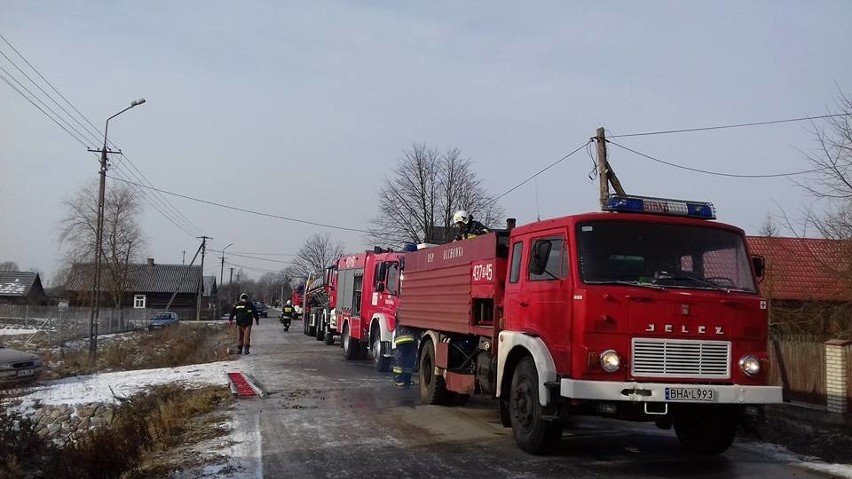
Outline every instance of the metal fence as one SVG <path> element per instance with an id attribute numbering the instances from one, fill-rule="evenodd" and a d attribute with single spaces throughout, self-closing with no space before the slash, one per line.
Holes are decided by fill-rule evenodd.
<path id="1" fill-rule="evenodd" d="M 83 307 L 35 306 L 0 304 L 0 328 L 13 329 L 17 328 L 34 329 L 42 331 L 46 333 L 50 342 L 59 342 L 87 337 L 90 333 L 91 308 Z M 146 327 L 148 319 L 162 310 L 125 308 L 121 309 L 109 308 L 103 308 L 99 310 L 98 335 L 111 334 L 130 331 Z M 195 319 L 195 309 L 187 310 L 171 310 L 177 313 L 181 319 Z"/>

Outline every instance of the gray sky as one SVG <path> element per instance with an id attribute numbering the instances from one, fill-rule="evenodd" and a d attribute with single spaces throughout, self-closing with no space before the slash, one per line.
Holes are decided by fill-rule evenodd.
<path id="1" fill-rule="evenodd" d="M 414 141 L 442 149 L 457 147 L 467 156 L 491 193 L 497 196 L 584 143 L 602 125 L 613 135 L 826 114 L 839 87 L 852 94 L 852 2 L 570 2 L 440 1 L 436 2 L 100 1 L 81 2 L 4 0 L 0 5 L 0 32 L 102 132 L 104 120 L 141 96 L 148 102 L 110 121 L 109 138 L 128 156 L 110 173 L 129 177 L 127 159 L 159 189 L 261 212 L 364 230 L 376 211 L 376 194 L 383 178 Z M 0 81 L 0 261 L 16 261 L 23 269 L 38 268 L 50 280 L 59 262 L 57 225 L 64 214 L 63 202 L 97 176 L 97 158 L 8 86 Z M 353 251 L 367 247 L 361 234 L 251 215 L 170 196 L 164 196 L 192 225 L 179 218 L 182 230 L 146 202 L 141 225 L 147 238 L 147 254 L 163 264 L 189 261 L 202 233 L 212 237 L 212 249 L 234 242 L 227 252 L 271 254 L 265 258 L 284 260 L 313 233 L 329 232 Z M 768 214 L 783 211 L 796 217 L 813 202 L 789 179 L 736 179 L 711 176 L 670 168 L 611 146 L 611 163 L 629 193 L 713 200 L 720 219 L 756 234 Z M 799 171 L 810 167 L 799 151 L 816 148 L 808 122 L 770 126 L 620 139 L 623 145 L 680 165 L 729 173 L 760 174 Z M 521 223 L 597 209 L 598 184 L 587 177 L 593 163 L 584 150 L 499 200 L 507 212 Z M 285 264 L 228 256 L 254 279 Z M 218 253 L 208 254 L 205 273 L 219 275 Z M 23 61 L 1 40 L 0 50 L 25 69 Z M 0 66 L 25 81 L 2 55 Z"/>

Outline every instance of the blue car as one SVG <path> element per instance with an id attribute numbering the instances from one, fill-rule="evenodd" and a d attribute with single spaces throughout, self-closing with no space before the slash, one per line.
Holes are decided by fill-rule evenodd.
<path id="1" fill-rule="evenodd" d="M 149 318 L 147 328 L 150 332 L 156 329 L 162 329 L 171 326 L 179 326 L 179 318 L 176 312 L 161 312 Z"/>

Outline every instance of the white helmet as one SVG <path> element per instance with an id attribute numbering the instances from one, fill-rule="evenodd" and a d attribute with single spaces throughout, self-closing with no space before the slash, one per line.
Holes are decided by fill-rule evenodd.
<path id="1" fill-rule="evenodd" d="M 240 300 L 243 301 L 247 301 L 248 299 L 248 294 L 246 293 L 242 293 L 240 296 Z"/>
<path id="2" fill-rule="evenodd" d="M 287 300 L 286 303 L 286 305 L 291 305 L 292 303 L 292 301 L 291 300 Z"/>
<path id="3" fill-rule="evenodd" d="M 466 210 L 458 210 L 453 216 L 453 225 L 460 222 L 466 224 L 470 221 L 470 216 Z"/>

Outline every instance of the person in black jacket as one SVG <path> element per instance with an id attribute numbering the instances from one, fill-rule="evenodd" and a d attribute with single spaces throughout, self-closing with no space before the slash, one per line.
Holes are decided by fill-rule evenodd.
<path id="1" fill-rule="evenodd" d="M 284 331 L 288 331 L 294 316 L 295 316 L 295 309 L 292 305 L 292 301 L 288 299 L 282 309 L 279 319 L 282 324 L 284 328 Z"/>
<path id="2" fill-rule="evenodd" d="M 250 354 L 250 342 L 252 323 L 252 319 L 259 326 L 259 316 L 253 303 L 249 301 L 247 293 L 241 293 L 239 302 L 233 307 L 229 317 L 229 324 L 233 324 L 235 316 L 238 332 L 237 341 L 238 345 L 237 354 Z"/>
<path id="3" fill-rule="evenodd" d="M 453 241 L 458 241 L 482 235 L 490 232 L 490 230 L 481 223 L 473 219 L 473 216 L 464 210 L 458 210 L 453 217 L 453 222 L 458 230 L 456 235 Z"/>

